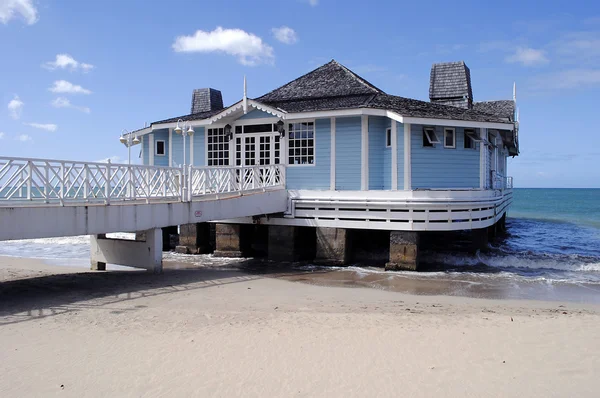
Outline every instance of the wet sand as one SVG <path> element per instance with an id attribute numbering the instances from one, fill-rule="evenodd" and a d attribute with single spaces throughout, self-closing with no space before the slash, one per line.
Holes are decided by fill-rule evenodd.
<path id="1" fill-rule="evenodd" d="M 408 278 L 385 287 L 386 274 L 360 274 L 352 270 L 288 269 L 262 267 L 255 263 L 217 268 L 201 268 L 185 262 L 166 265 L 162 276 L 137 271 L 87 272 L 80 268 L 51 266 L 37 260 L 0 258 L 0 396 L 40 396 L 308 396 L 595 396 L 600 386 L 600 341 L 597 337 L 600 311 L 599 305 L 557 301 L 497 300 L 436 294 L 455 291 L 451 284 Z M 394 290 L 407 291 L 426 295 L 405 294 Z M 347 288 L 365 285 L 377 288 Z"/>

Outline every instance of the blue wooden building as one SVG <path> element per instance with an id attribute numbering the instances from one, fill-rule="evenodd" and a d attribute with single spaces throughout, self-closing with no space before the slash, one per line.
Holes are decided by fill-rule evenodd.
<path id="1" fill-rule="evenodd" d="M 289 197 L 289 207 L 284 214 L 266 215 L 262 218 L 224 220 L 217 225 L 217 252 L 225 255 L 241 252 L 239 247 L 219 247 L 219 235 L 241 239 L 243 226 L 256 224 L 269 225 L 269 236 L 282 250 L 269 247 L 270 257 L 277 259 L 301 246 L 306 226 L 316 235 L 316 258 L 327 262 L 344 263 L 348 262 L 348 235 L 355 230 L 390 231 L 390 268 L 417 268 L 419 233 L 425 231 L 472 230 L 476 241 L 482 242 L 490 229 L 503 224 L 506 212 L 512 200 L 512 180 L 507 173 L 507 158 L 519 154 L 515 99 L 510 100 L 474 102 L 469 68 L 462 62 L 434 64 L 431 70 L 428 102 L 387 94 L 336 61 L 332 61 L 274 90 L 254 99 L 244 97 L 230 106 L 224 108 L 221 93 L 214 89 L 194 90 L 190 114 L 154 122 L 150 126 L 132 133 L 141 139 L 143 163 L 147 165 L 210 167 L 266 167 L 278 165 L 284 174 Z"/>

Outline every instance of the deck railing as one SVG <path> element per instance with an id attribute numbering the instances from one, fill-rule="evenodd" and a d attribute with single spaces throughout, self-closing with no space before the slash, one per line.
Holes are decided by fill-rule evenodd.
<path id="1" fill-rule="evenodd" d="M 513 187 L 513 177 L 508 177 L 502 174 L 495 172 L 493 172 L 493 182 L 492 180 L 493 185 L 492 189 L 512 189 Z"/>
<path id="2" fill-rule="evenodd" d="M 200 195 L 247 191 L 285 185 L 285 168 L 281 165 L 265 165 L 263 166 L 235 167 L 190 167 L 188 177 L 189 194 L 191 197 Z"/>
<path id="3" fill-rule="evenodd" d="M 86 162 L 59 160 L 0 157 L 0 205 L 32 203 L 51 203 L 63 205 L 70 203 L 104 203 L 132 201 L 190 201 L 201 195 L 248 191 L 258 189 L 281 186 L 285 184 L 285 170 L 283 165 L 272 165 L 243 168 L 239 167 L 189 167 L 185 169 L 168 167 Z"/>

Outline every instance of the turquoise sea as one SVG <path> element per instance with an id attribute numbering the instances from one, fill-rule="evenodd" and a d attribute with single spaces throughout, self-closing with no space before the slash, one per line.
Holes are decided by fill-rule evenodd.
<path id="1" fill-rule="evenodd" d="M 600 189 L 514 189 L 514 201 L 508 213 L 507 224 L 508 233 L 504 238 L 490 243 L 490 252 L 473 255 L 462 254 L 452 251 L 426 253 L 425 260 L 436 265 L 449 275 L 459 278 L 467 273 L 486 277 L 511 278 L 520 282 L 543 281 L 554 283 L 600 284 Z"/>

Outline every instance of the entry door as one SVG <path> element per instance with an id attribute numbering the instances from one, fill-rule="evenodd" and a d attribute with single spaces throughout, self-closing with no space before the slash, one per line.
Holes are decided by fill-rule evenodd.
<path id="1" fill-rule="evenodd" d="M 280 139 L 279 135 L 267 134 L 263 135 L 244 135 L 236 137 L 236 160 L 235 164 L 238 166 L 260 166 L 280 163 Z"/>

